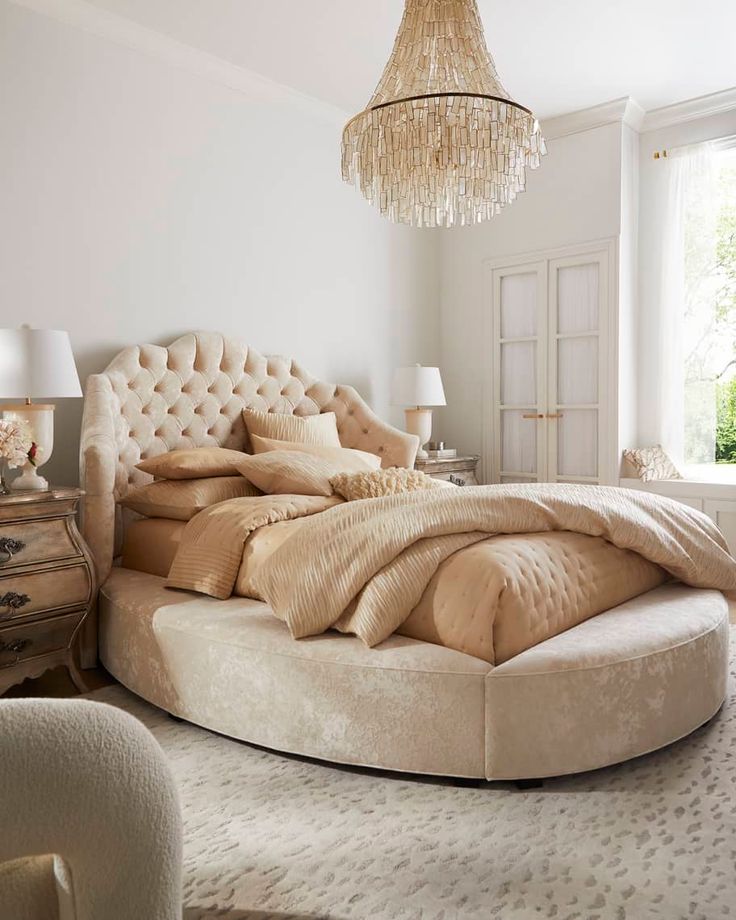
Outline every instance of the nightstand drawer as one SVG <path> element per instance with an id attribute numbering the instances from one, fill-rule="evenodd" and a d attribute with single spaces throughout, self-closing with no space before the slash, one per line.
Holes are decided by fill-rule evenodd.
<path id="1" fill-rule="evenodd" d="M 84 617 L 85 610 L 60 616 L 47 620 L 36 621 L 25 625 L 20 624 L 0 629 L 0 669 L 14 665 L 25 660 L 58 651 L 62 651 L 70 647 L 75 631 Z"/>
<path id="2" fill-rule="evenodd" d="M 81 555 L 68 530 L 66 517 L 46 520 L 34 520 L 0 525 L 0 576 L 4 575 L 6 570 L 12 567 L 42 563 Z"/>
<path id="3" fill-rule="evenodd" d="M 452 471 L 432 473 L 431 476 L 435 479 L 447 481 L 457 486 L 474 486 L 479 484 L 476 477 L 475 470 L 471 469 L 465 469 Z"/>
<path id="4" fill-rule="evenodd" d="M 10 620 L 49 610 L 76 605 L 84 605 L 88 603 L 90 594 L 90 577 L 88 567 L 84 564 L 48 571 L 5 576 L 0 578 L 0 625 Z"/>

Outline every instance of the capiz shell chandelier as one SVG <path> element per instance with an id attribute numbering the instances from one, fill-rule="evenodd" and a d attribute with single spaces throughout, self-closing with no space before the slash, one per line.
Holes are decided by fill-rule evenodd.
<path id="1" fill-rule="evenodd" d="M 404 13 L 391 55 L 368 107 L 345 125 L 342 138 L 342 173 L 345 181 L 357 186 L 366 199 L 391 220 L 419 227 L 430 227 L 475 224 L 492 217 L 525 189 L 526 169 L 538 167 L 546 148 L 533 112 L 513 101 L 499 80 L 493 60 L 486 45 L 476 0 L 406 0 Z"/>

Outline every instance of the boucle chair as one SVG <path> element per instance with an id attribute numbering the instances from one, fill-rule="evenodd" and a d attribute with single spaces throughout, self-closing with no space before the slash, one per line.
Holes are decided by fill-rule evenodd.
<path id="1" fill-rule="evenodd" d="M 0 702 L 0 917 L 17 920 L 181 920 L 182 831 L 177 791 L 162 752 L 151 734 L 136 719 L 112 707 L 84 700 L 8 700 Z"/>

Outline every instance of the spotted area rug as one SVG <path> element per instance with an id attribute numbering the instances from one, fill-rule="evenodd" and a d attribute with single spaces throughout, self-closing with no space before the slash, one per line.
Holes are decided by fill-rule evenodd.
<path id="1" fill-rule="evenodd" d="M 185 825 L 184 920 L 305 920 L 312 917 L 328 920 L 446 920 L 554 918 L 558 920 L 711 920 L 736 916 L 736 701 L 732 674 L 731 697 L 712 721 L 681 742 L 620 766 L 545 782 L 542 788 L 523 791 L 511 784 L 483 783 L 475 786 L 328 765 L 259 749 L 177 721 L 115 685 L 91 696 L 137 716 L 154 734 L 166 754 L 179 785 Z"/>

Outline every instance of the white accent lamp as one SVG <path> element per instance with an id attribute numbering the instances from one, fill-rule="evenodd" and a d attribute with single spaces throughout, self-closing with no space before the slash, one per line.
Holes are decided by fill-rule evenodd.
<path id="1" fill-rule="evenodd" d="M 28 461 L 22 468 L 22 474 L 11 483 L 12 490 L 48 490 L 48 481 L 38 474 L 38 468 L 50 459 L 53 448 L 53 404 L 31 403 L 32 398 L 47 397 L 81 397 L 82 393 L 68 333 L 60 330 L 33 329 L 25 325 L 17 329 L 0 329 L 0 399 L 24 399 L 24 404 L 2 406 L 3 418 L 25 421 L 37 446 L 36 467 Z"/>
<path id="2" fill-rule="evenodd" d="M 424 444 L 430 440 L 432 429 L 432 406 L 446 406 L 446 401 L 439 368 L 417 365 L 399 368 L 395 370 L 392 387 L 392 404 L 411 408 L 405 408 L 406 429 L 409 433 L 416 434 L 420 440 L 419 457 L 427 457 Z"/>

